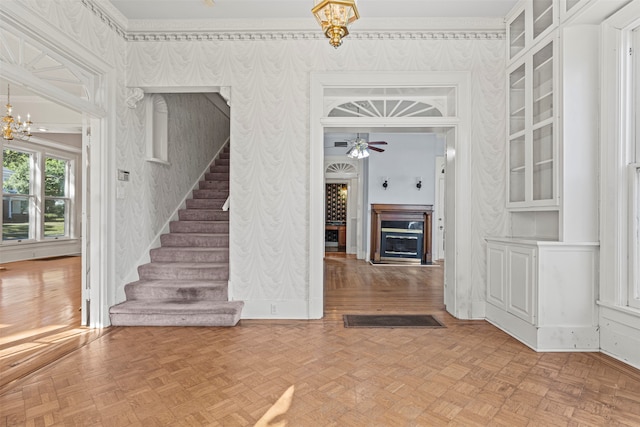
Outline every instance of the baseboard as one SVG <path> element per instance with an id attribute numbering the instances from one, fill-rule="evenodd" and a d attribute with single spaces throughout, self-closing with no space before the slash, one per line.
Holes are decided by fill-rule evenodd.
<path id="1" fill-rule="evenodd" d="M 13 244 L 8 244 L 0 247 L 0 257 L 4 263 L 45 258 L 51 257 L 81 255 L 81 239 L 67 239 L 65 240 L 56 240 L 40 242 Z"/>
<path id="2" fill-rule="evenodd" d="M 285 301 L 279 300 L 272 300 L 250 301 L 244 300 L 244 307 L 242 311 L 241 319 L 294 319 L 305 320 L 309 319 L 308 306 L 308 302 L 304 300 Z"/>

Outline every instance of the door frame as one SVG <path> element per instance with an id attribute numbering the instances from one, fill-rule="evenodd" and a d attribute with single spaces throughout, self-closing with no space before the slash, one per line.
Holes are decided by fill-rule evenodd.
<path id="1" fill-rule="evenodd" d="M 376 118 L 371 121 L 371 126 L 411 127 L 416 126 L 445 128 L 447 170 L 451 173 L 446 182 L 447 206 L 446 228 L 448 232 L 446 237 L 447 259 L 445 266 L 445 305 L 448 312 L 457 317 L 468 318 L 475 315 L 469 311 L 471 289 L 470 276 L 470 245 L 469 240 L 471 225 L 470 210 L 470 148 L 468 131 L 470 120 L 470 72 L 406 72 L 323 72 L 311 74 L 310 103 L 310 143 L 309 236 L 308 317 L 314 319 L 322 318 L 324 313 L 324 187 L 324 131 L 332 126 L 325 116 L 324 94 L 326 88 L 351 88 L 433 87 L 450 86 L 456 88 L 456 117 L 424 118 L 392 124 L 392 120 Z M 342 118 L 341 126 L 348 127 L 362 126 L 362 122 L 350 123 Z"/>

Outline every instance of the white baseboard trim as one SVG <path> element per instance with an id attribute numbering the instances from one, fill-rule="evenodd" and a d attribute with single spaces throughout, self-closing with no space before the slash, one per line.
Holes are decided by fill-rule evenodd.
<path id="1" fill-rule="evenodd" d="M 276 300 L 246 301 L 245 299 L 241 319 L 290 319 L 309 320 L 308 307 L 308 302 L 305 300 L 286 301 Z"/>
<path id="2" fill-rule="evenodd" d="M 41 242 L 31 242 L 16 244 L 10 244 L 0 247 L 0 257 L 3 263 L 45 258 L 51 257 L 80 255 L 82 250 L 81 246 L 82 244 L 81 239 L 70 239 L 66 240 L 56 240 Z"/>
<path id="3" fill-rule="evenodd" d="M 598 327 L 590 325 L 570 326 L 535 326 L 491 304 L 486 304 L 487 316 L 487 321 L 518 340 L 532 349 L 539 352 L 597 352 L 600 348 L 600 339 Z"/>
<path id="4" fill-rule="evenodd" d="M 634 367 L 640 369 L 640 333 L 640 317 L 635 312 L 624 307 L 617 308 L 617 307 L 601 303 L 599 304 L 600 322 L 600 346 L 603 353 Z"/>

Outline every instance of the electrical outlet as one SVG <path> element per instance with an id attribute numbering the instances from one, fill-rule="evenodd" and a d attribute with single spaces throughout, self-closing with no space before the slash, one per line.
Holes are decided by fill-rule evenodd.
<path id="1" fill-rule="evenodd" d="M 270 309 L 271 314 L 273 315 L 277 314 L 277 308 L 276 304 L 271 304 Z"/>

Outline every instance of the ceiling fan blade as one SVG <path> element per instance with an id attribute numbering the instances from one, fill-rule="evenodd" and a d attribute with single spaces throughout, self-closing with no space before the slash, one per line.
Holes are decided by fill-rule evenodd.
<path id="1" fill-rule="evenodd" d="M 371 142 L 368 142 L 369 145 L 388 145 L 388 143 L 384 141 L 375 141 Z"/>
<path id="2" fill-rule="evenodd" d="M 378 152 L 383 152 L 386 150 L 377 147 L 369 146 L 368 145 L 368 149 L 371 150 Z"/>

